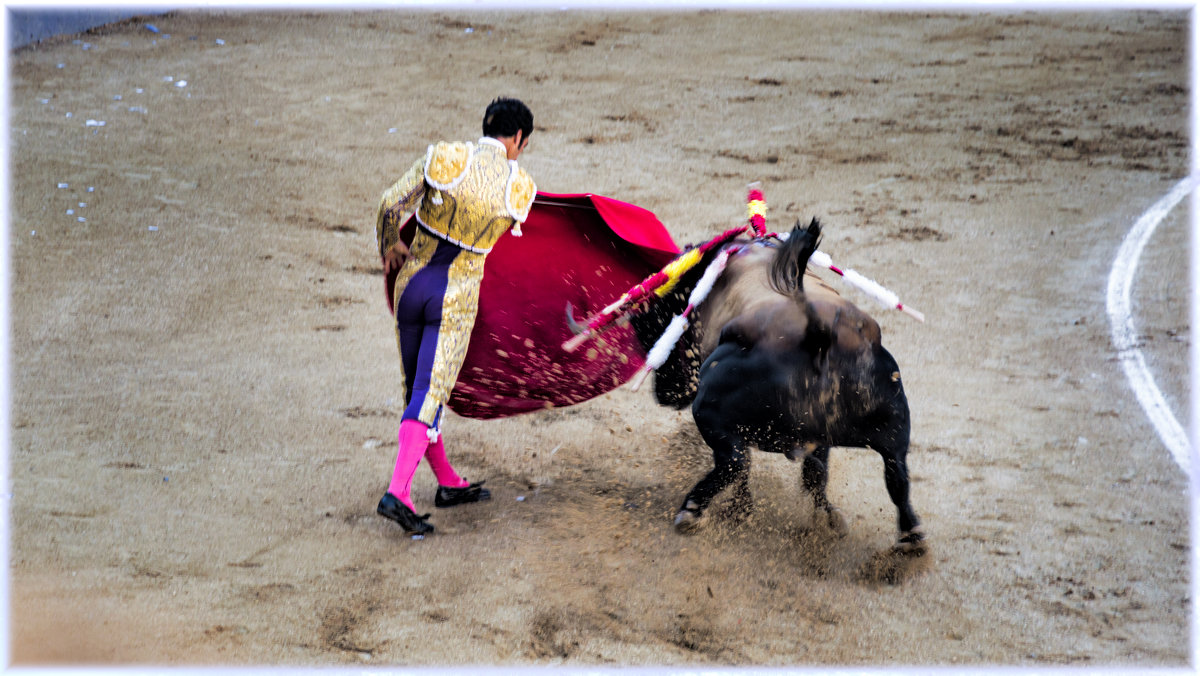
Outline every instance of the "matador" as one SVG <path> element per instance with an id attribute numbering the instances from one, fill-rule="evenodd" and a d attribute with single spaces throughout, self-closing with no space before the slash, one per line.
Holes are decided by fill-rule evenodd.
<path id="1" fill-rule="evenodd" d="M 532 114 L 522 101 L 499 97 L 488 106 L 483 119 L 483 137 L 476 142 L 436 143 L 381 197 L 377 220 L 377 238 L 386 276 L 399 266 L 393 293 L 397 337 L 405 388 L 405 406 L 398 434 L 398 452 L 392 480 L 376 511 L 399 524 L 409 534 L 433 533 L 428 514 L 417 515 L 410 496 L 411 482 L 422 457 L 426 458 L 438 481 L 435 506 L 444 507 L 490 499 L 490 491 L 459 476 L 448 460 L 440 431 L 443 412 L 465 357 L 477 311 L 486 255 L 506 231 L 518 236 L 536 195 L 536 184 L 515 160 L 527 147 L 532 128 Z M 419 226 L 409 248 L 401 241 L 399 233 L 406 214 L 413 212 Z"/>

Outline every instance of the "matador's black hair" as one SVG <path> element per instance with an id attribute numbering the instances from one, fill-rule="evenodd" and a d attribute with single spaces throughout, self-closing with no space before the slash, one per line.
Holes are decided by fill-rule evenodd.
<path id="1" fill-rule="evenodd" d="M 523 131 L 523 138 L 528 138 L 533 130 L 533 117 L 529 108 L 522 101 L 512 98 L 501 97 L 496 99 L 487 107 L 483 120 L 483 135 L 491 137 L 506 137 L 513 136 L 519 131 Z"/>

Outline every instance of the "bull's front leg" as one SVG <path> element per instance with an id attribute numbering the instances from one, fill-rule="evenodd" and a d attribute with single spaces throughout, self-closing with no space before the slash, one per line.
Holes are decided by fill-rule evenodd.
<path id="1" fill-rule="evenodd" d="M 756 393 L 746 388 L 747 382 L 759 382 L 764 378 L 754 376 L 763 369 L 752 353 L 735 342 L 724 342 L 707 358 L 701 367 L 696 397 L 692 403 L 693 418 L 702 437 L 713 453 L 714 467 L 688 494 L 675 520 L 677 530 L 687 533 L 702 525 L 704 513 L 716 495 L 732 484 L 736 484 L 730 516 L 741 518 L 752 508 L 749 485 L 750 447 L 744 431 L 756 428 L 757 421 L 746 410 L 758 412 L 758 407 L 747 404 L 757 400 Z"/>
<path id="2" fill-rule="evenodd" d="M 714 468 L 689 492 L 674 521 L 676 529 L 681 532 L 693 532 L 703 525 L 706 520 L 704 513 L 716 496 L 731 484 L 735 484 L 733 501 L 730 507 L 730 517 L 741 518 L 752 509 L 752 500 L 749 488 L 750 451 L 744 440 L 730 435 L 716 434 L 712 437 L 701 426 L 700 431 L 713 452 Z"/>

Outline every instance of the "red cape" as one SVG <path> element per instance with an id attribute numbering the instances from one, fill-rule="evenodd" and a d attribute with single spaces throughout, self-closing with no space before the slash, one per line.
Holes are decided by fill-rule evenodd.
<path id="1" fill-rule="evenodd" d="M 571 337 L 565 318 L 565 307 L 569 301 L 579 321 L 598 311 L 674 258 L 680 251 L 665 228 L 649 210 L 601 196 L 588 194 L 562 195 L 539 192 L 519 238 L 505 234 L 487 257 L 477 317 L 462 370 L 447 404 L 454 412 L 465 417 L 483 419 L 504 417 L 542 409 L 576 404 L 612 390 L 628 380 L 644 362 L 645 352 L 628 326 L 606 330 L 601 341 L 593 339 L 571 354 L 562 350 L 561 344 Z M 401 231 L 401 238 L 409 244 L 417 226 L 411 217 Z M 388 307 L 392 308 L 393 275 L 386 280 Z"/>

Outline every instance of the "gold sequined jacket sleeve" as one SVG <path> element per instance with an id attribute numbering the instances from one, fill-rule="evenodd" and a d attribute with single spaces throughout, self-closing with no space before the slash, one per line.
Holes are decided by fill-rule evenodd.
<path id="1" fill-rule="evenodd" d="M 415 210 L 425 190 L 425 179 L 424 170 L 427 157 L 422 157 L 416 161 L 406 173 L 381 196 L 377 218 L 377 240 L 381 257 L 399 238 L 399 231 L 403 223 L 404 214 Z"/>

